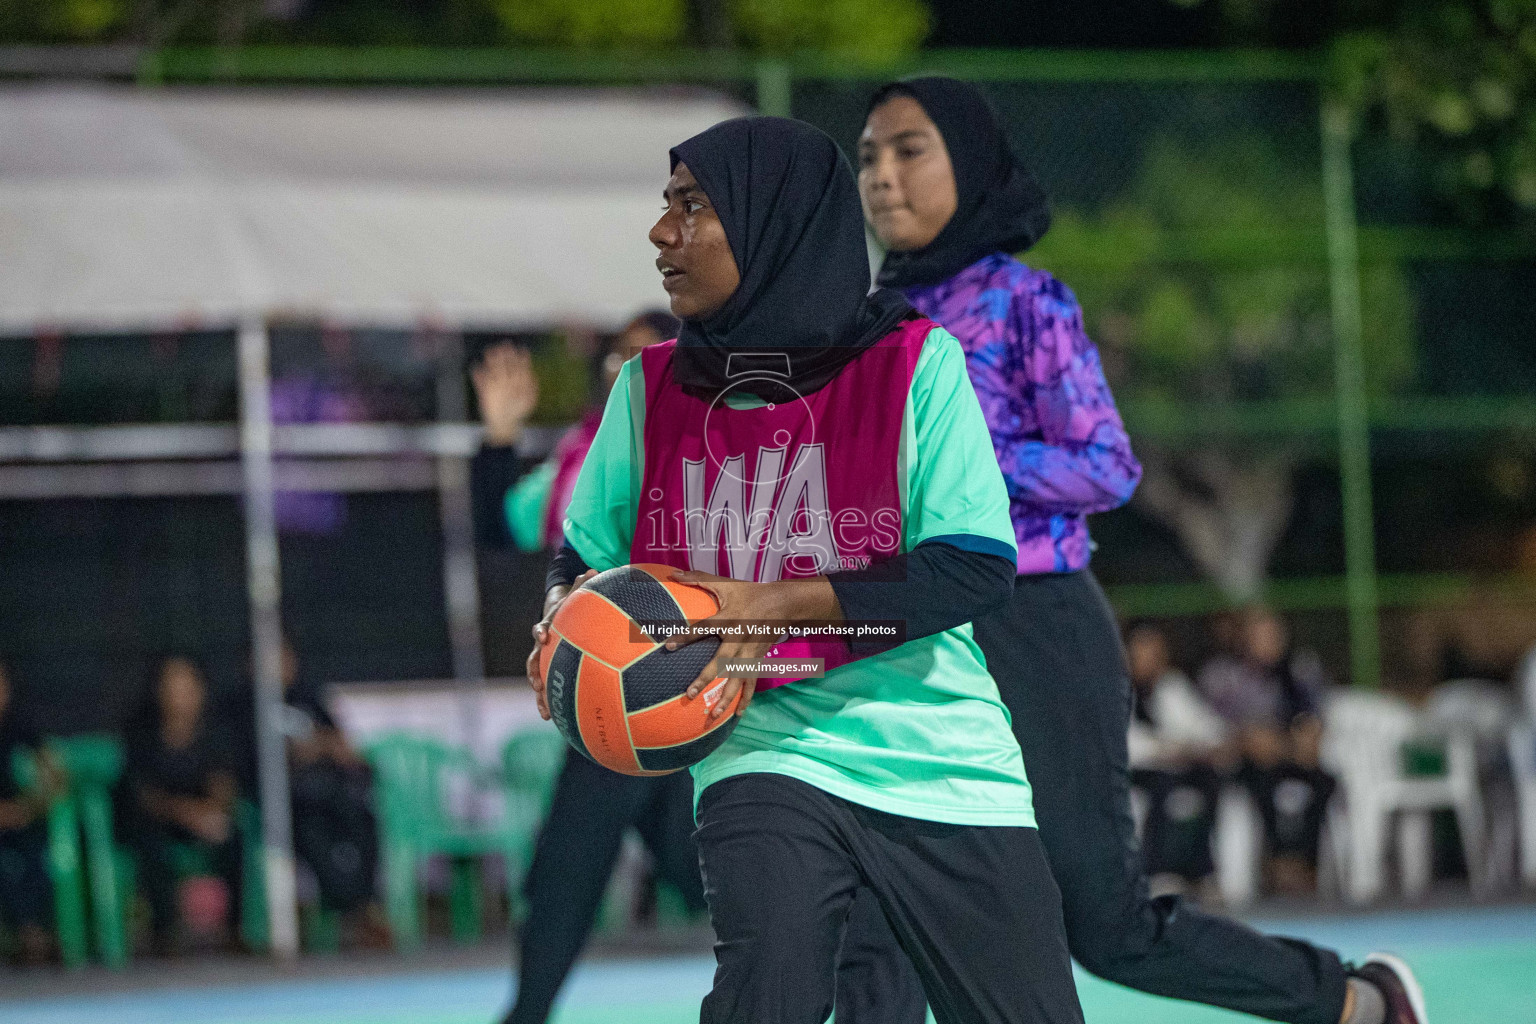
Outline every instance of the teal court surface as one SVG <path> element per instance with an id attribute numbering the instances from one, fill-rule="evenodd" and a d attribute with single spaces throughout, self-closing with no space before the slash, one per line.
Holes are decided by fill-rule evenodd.
<path id="1" fill-rule="evenodd" d="M 490 968 L 422 969 L 403 963 L 397 973 L 348 976 L 342 971 L 330 976 L 90 993 L 91 984 L 72 979 L 59 983 L 79 994 L 6 998 L 7 978 L 0 975 L 0 1024 L 492 1024 L 506 1004 L 513 984 L 507 972 Z M 1309 938 L 1356 958 L 1377 947 L 1399 952 L 1413 962 L 1425 986 L 1432 1024 L 1536 1024 L 1536 906 L 1361 914 L 1348 917 L 1307 917 L 1258 921 L 1266 930 Z M 593 960 L 581 965 L 571 980 L 554 1024 L 688 1024 L 697 1020 L 698 1002 L 710 983 L 712 959 L 692 954 L 651 959 Z M 1225 1024 L 1253 1018 L 1133 993 L 1079 974 L 1079 986 L 1088 1024 Z"/>

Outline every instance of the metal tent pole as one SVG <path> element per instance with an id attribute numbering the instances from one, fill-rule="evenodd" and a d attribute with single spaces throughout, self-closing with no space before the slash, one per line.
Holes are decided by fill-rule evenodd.
<path id="1" fill-rule="evenodd" d="M 1379 604 L 1374 546 L 1374 530 L 1367 400 L 1364 386 L 1363 327 L 1360 297 L 1359 258 L 1351 153 L 1352 115 L 1345 103 L 1326 97 L 1321 104 L 1322 164 L 1331 302 L 1331 317 L 1335 346 L 1335 384 L 1339 441 L 1352 681 L 1355 686 L 1378 687 L 1380 680 Z"/>
<path id="2" fill-rule="evenodd" d="M 454 675 L 459 685 L 462 744 L 472 751 L 479 752 L 485 675 L 480 618 L 480 604 L 471 493 L 469 459 L 459 455 L 442 455 L 436 460 L 441 528 L 444 590 Z M 465 387 L 463 337 L 457 330 L 438 331 L 437 405 L 439 420 L 446 424 L 462 424 L 468 415 Z"/>
<path id="3" fill-rule="evenodd" d="M 247 582 L 251 621 L 260 794 L 262 813 L 264 865 L 271 946 L 276 957 L 289 960 L 297 955 L 299 943 L 286 744 L 280 725 L 284 702 L 281 669 L 280 565 L 273 501 L 273 443 L 269 383 L 269 342 L 266 321 L 258 316 L 241 321 L 238 334 L 240 390 L 240 432 L 247 556 Z"/>

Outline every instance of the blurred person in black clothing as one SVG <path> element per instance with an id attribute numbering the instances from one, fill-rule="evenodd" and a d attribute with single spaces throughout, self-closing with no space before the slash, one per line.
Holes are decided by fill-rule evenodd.
<path id="1" fill-rule="evenodd" d="M 319 682 L 304 672 L 293 645 L 284 640 L 282 666 L 285 703 L 283 725 L 289 760 L 295 854 L 316 874 L 322 906 L 346 915 L 357 942 L 371 947 L 388 944 L 387 924 L 375 898 L 378 850 L 370 771 L 364 759 L 351 747 L 326 706 Z"/>
<path id="2" fill-rule="evenodd" d="M 692 778 L 685 772 L 650 778 L 624 776 L 601 767 L 568 748 L 548 817 L 541 830 L 524 886 L 529 915 L 519 935 L 520 969 L 515 1004 L 504 1019 L 511 1024 L 540 1024 L 548 1019 L 555 998 L 588 937 L 627 829 L 634 826 L 652 854 L 656 876 L 674 885 L 691 915 L 706 909 L 696 849 L 692 840 Z M 564 540 L 561 525 L 574 483 L 602 416 L 603 402 L 599 400 L 582 420 L 563 435 L 548 459 L 537 465 L 516 455 L 513 448 L 537 402 L 538 388 L 528 352 L 505 343 L 488 349 L 472 374 L 486 439 L 471 471 L 479 541 L 486 547 L 558 550 Z M 605 399 L 625 361 L 649 345 L 676 337 L 678 322 L 664 311 L 653 311 L 639 315 L 598 354 L 594 371 L 603 384 L 598 398 Z"/>
<path id="3" fill-rule="evenodd" d="M 655 310 L 640 314 L 599 350 L 592 370 L 600 384 L 596 401 L 580 421 L 563 434 L 548 457 L 541 462 L 518 456 L 515 448 L 538 402 L 539 391 L 529 350 L 506 341 L 486 348 L 472 375 L 484 431 L 483 446 L 471 465 L 477 535 L 482 546 L 499 549 L 515 546 L 523 551 L 558 550 L 563 540 L 561 525 L 577 475 L 600 422 L 605 400 L 624 362 L 644 348 L 677 336 L 678 322 L 667 312 Z"/>
<path id="4" fill-rule="evenodd" d="M 229 888 L 229 908 L 238 907 L 241 888 L 241 854 L 235 819 L 238 791 L 235 746 L 209 713 L 207 680 L 196 660 L 184 655 L 172 655 L 155 661 L 144 707 L 128 731 L 124 781 L 129 839 L 139 858 L 139 875 L 150 906 L 154 948 L 163 955 L 179 949 L 177 906 L 177 846 L 193 846 L 205 852 L 213 869 Z"/>
<path id="5" fill-rule="evenodd" d="M 20 961 L 30 966 L 47 962 L 51 952 L 50 914 L 51 884 L 46 868 L 47 831 L 45 821 L 47 801 L 45 794 L 22 792 L 13 772 L 13 757 L 18 750 L 38 750 L 39 736 L 16 710 L 11 683 L 6 667 L 0 663 L 0 920 L 15 933 Z M 45 766 L 45 777 L 56 783 L 56 775 Z"/>
<path id="6" fill-rule="evenodd" d="M 1155 890 L 1171 893 L 1205 881 L 1215 872 L 1210 845 L 1223 774 L 1231 766 L 1226 727 L 1186 675 L 1172 664 L 1166 636 L 1153 625 L 1140 624 L 1127 631 L 1126 644 L 1129 672 L 1134 691 L 1134 707 L 1127 741 L 1132 784 L 1149 799 L 1142 843 L 1146 871 Z"/>
<path id="7" fill-rule="evenodd" d="M 1271 889 L 1289 894 L 1314 892 L 1318 845 L 1325 809 L 1337 783 L 1320 766 L 1321 715 L 1327 684 L 1320 662 L 1313 653 L 1294 649 L 1286 623 L 1267 607 L 1248 608 L 1236 619 L 1235 651 L 1212 658 L 1200 672 L 1199 688 L 1235 735 L 1241 758 L 1238 777 L 1257 802 L 1264 824 L 1270 861 L 1267 868 Z"/>

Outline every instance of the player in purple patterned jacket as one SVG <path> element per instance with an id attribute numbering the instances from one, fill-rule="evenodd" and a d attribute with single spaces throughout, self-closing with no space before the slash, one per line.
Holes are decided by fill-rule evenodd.
<path id="1" fill-rule="evenodd" d="M 1069 948 L 1081 965 L 1101 976 L 1142 991 L 1218 1005 L 1293 1024 L 1425 1024 L 1422 994 L 1408 967 L 1394 957 L 1375 953 L 1358 968 L 1347 968 L 1333 952 L 1294 940 L 1272 938 L 1169 897 L 1150 899 L 1130 809 L 1127 742 L 1132 693 L 1114 615 L 1090 571 L 1087 514 L 1117 507 L 1129 499 L 1141 476 L 1076 301 L 1067 287 L 1009 255 L 1029 249 L 1050 225 L 1043 191 L 1013 153 L 994 112 L 977 88 L 952 79 L 927 77 L 892 83 L 876 91 L 859 145 L 860 187 L 869 225 L 888 250 L 878 278 L 960 339 L 1009 492 L 1020 556 L 1010 604 L 973 622 L 974 637 L 998 686 L 1029 771 L 1040 835 L 1061 894 Z M 847 926 L 837 998 L 838 1024 L 916 1024 L 924 1019 L 922 993 L 879 915 L 859 899 Z"/>
<path id="2" fill-rule="evenodd" d="M 967 369 L 987 419 L 1010 498 L 1020 574 L 1076 572 L 1087 567 L 1091 551 L 1086 515 L 1117 508 L 1129 499 L 1142 475 L 1103 373 L 1096 347 L 1084 332 L 1081 309 L 1071 291 L 1049 273 L 1027 267 L 1004 252 L 992 252 L 939 283 L 908 286 L 904 292 L 913 306 L 958 337 L 967 355 Z"/>

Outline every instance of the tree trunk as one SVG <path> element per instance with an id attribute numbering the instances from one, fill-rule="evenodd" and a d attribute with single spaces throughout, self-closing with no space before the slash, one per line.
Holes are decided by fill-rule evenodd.
<path id="1" fill-rule="evenodd" d="M 1293 501 L 1292 482 L 1296 458 L 1287 452 L 1239 453 L 1216 449 L 1177 455 L 1141 450 L 1145 474 L 1136 496 L 1139 505 L 1174 531 L 1186 553 L 1226 596 L 1239 604 L 1260 598 L 1271 557 L 1291 517 Z"/>

